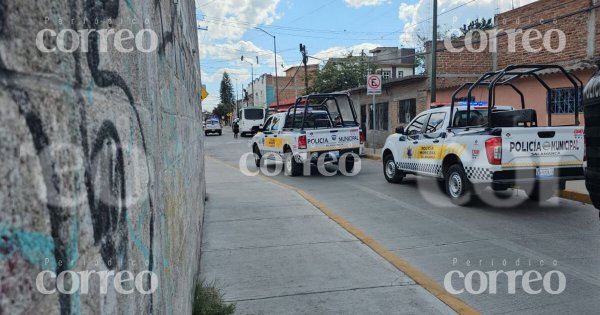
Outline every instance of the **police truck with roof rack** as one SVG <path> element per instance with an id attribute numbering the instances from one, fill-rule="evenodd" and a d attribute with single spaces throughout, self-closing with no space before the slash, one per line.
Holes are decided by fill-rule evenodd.
<path id="1" fill-rule="evenodd" d="M 364 141 L 351 100 L 346 94 L 314 94 L 298 98 L 294 106 L 290 107 L 287 112 L 278 113 L 270 116 L 251 141 L 251 148 L 254 154 L 256 166 L 260 167 L 262 161 L 268 159 L 275 160 L 283 158 L 285 173 L 292 176 L 300 176 L 310 170 L 310 164 L 315 164 L 320 160 L 325 163 L 339 164 L 340 160 L 344 162 L 342 173 L 352 173 L 360 150 L 360 146 Z"/>
<path id="2" fill-rule="evenodd" d="M 582 89 L 580 81 L 561 67 L 552 65 L 516 65 L 494 72 L 486 73 L 477 82 L 464 84 L 453 94 L 450 106 L 435 107 L 418 115 L 405 129 L 399 127 L 395 134 L 388 137 L 382 151 L 384 177 L 391 183 L 400 183 L 407 174 L 433 177 L 441 180 L 445 191 L 454 204 L 467 205 L 480 190 L 488 186 L 497 191 L 515 187 L 524 189 L 530 198 L 537 201 L 546 200 L 553 196 L 557 190 L 564 189 L 566 181 L 584 179 L 584 129 L 579 124 L 579 106 L 575 106 L 574 124 L 569 126 L 552 126 L 552 114 L 548 113 L 548 126 L 539 127 L 536 110 L 525 108 L 525 95 L 512 83 L 517 79 L 533 75 L 549 92 L 551 88 L 540 78 L 539 73 L 545 71 L 554 71 L 564 76 L 578 92 Z M 496 86 L 506 86 L 518 94 L 521 100 L 521 107 L 517 109 L 511 106 L 495 106 Z M 473 90 L 478 87 L 487 87 L 489 97 L 487 102 L 474 102 L 472 96 Z M 468 88 L 467 102 L 457 102 L 457 95 Z"/>

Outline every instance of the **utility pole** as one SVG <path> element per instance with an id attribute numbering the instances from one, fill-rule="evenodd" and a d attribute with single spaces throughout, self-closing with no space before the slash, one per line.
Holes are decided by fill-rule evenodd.
<path id="1" fill-rule="evenodd" d="M 238 111 L 238 87 L 237 76 L 235 79 L 235 91 L 236 95 L 235 102 L 235 113 L 234 115 L 237 119 Z"/>
<path id="2" fill-rule="evenodd" d="M 277 57 L 276 36 L 269 33 L 263 29 L 258 27 L 255 27 L 255 29 L 259 30 L 272 37 L 273 38 L 274 50 L 274 58 L 275 66 L 274 64 L 275 70 L 275 90 L 276 98 L 277 108 L 279 108 L 279 97 L 278 80 L 278 76 Z M 267 107 L 269 106 L 267 103 Z"/>
<path id="3" fill-rule="evenodd" d="M 438 34 L 437 30 L 438 20 L 438 16 L 437 12 L 438 6 L 438 0 L 433 0 L 433 14 L 432 18 L 433 22 L 432 40 L 431 55 L 431 103 L 436 102 L 436 96 L 437 88 L 436 84 L 437 72 L 437 46 Z"/>
<path id="4" fill-rule="evenodd" d="M 252 99 L 252 103 L 253 107 L 255 105 L 254 96 L 254 79 L 253 64 L 252 62 L 245 60 L 244 60 L 244 56 L 241 56 L 241 61 L 244 61 L 248 63 L 251 65 L 251 85 Z M 258 65 L 258 56 L 256 56 L 256 59 Z"/>
<path id="5" fill-rule="evenodd" d="M 304 71 L 305 75 L 304 79 L 305 83 L 305 93 L 303 94 L 308 94 L 308 86 L 307 67 L 308 57 L 306 49 L 306 46 L 302 44 L 300 44 L 300 52 L 301 52 L 303 57 Z"/>

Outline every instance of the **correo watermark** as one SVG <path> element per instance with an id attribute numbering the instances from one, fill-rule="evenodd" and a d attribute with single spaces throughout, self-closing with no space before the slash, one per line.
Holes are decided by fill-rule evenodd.
<path id="1" fill-rule="evenodd" d="M 108 294 L 110 286 L 119 294 L 127 295 L 137 292 L 144 295 L 152 294 L 159 288 L 159 282 L 157 274 L 149 270 L 143 270 L 137 273 L 137 274 L 130 270 L 122 270 L 118 271 L 110 270 L 101 270 L 105 264 L 99 260 L 92 261 L 88 261 L 84 259 L 81 264 L 88 267 L 94 267 L 93 269 L 73 270 L 65 270 L 57 274 L 53 270 L 45 269 L 38 273 L 36 277 L 35 283 L 37 291 L 43 294 L 47 295 L 60 293 L 68 295 L 77 294 L 85 295 L 90 293 L 91 286 L 97 286 L 99 290 L 91 290 L 103 294 Z M 148 260 L 138 264 L 135 260 L 127 261 L 127 266 L 132 268 L 149 267 L 150 263 Z M 42 268 L 48 268 L 53 259 L 45 258 Z M 65 263 L 61 261 L 57 261 L 56 265 L 61 267 Z M 108 268 L 113 267 L 110 261 L 106 265 Z"/>
<path id="2" fill-rule="evenodd" d="M 158 36 L 156 32 L 149 28 L 141 28 L 139 31 L 135 32 L 128 28 L 115 29 L 113 28 L 89 28 L 81 29 L 63 28 L 58 31 L 51 28 L 46 28 L 39 31 L 36 36 L 36 46 L 42 53 L 55 53 L 59 52 L 68 53 L 73 53 L 77 51 L 84 53 L 90 52 L 90 36 L 98 45 L 98 53 L 107 53 L 111 44 L 114 49 L 121 53 L 130 53 L 136 50 L 145 53 L 150 53 L 155 51 L 158 47 Z M 59 18 L 54 22 L 62 27 L 66 22 Z M 144 27 L 149 24 L 149 21 L 145 21 L 140 26 Z M 51 18 L 45 17 L 45 25 L 49 22 Z M 113 21 L 110 19 L 106 21 L 108 25 L 112 25 Z M 94 26 L 99 25 L 99 21 L 93 21 Z M 83 24 L 93 24 L 86 20 Z M 72 26 L 75 20 L 71 20 Z M 133 24 L 138 24 L 135 20 Z"/>
<path id="3" fill-rule="evenodd" d="M 294 155 L 286 156 L 290 153 L 286 153 L 283 158 L 280 154 L 274 152 L 270 152 L 260 156 L 252 152 L 247 152 L 240 157 L 238 166 L 241 172 L 247 176 L 256 176 L 260 174 L 271 177 L 280 175 L 283 171 L 285 175 L 290 175 L 290 171 L 285 167 L 286 159 L 294 159 L 297 163 L 302 165 L 302 176 L 310 176 L 312 173 L 312 167 L 316 166 L 318 173 L 323 176 L 329 177 L 337 175 L 338 172 L 345 176 L 352 177 L 358 175 L 362 169 L 361 159 L 359 155 L 353 152 L 346 152 L 337 157 L 337 155 L 312 153 L 306 158 L 302 158 L 298 155 Z M 248 161 L 250 157 L 260 165 L 255 171 L 248 166 Z M 327 169 L 327 165 L 337 165 L 337 171 L 331 171 Z M 352 161 L 351 169 L 348 165 L 347 161 Z M 275 162 L 267 165 L 268 161 Z"/>
<path id="4" fill-rule="evenodd" d="M 512 295 L 517 294 L 518 288 L 529 295 L 535 295 L 545 293 L 553 295 L 557 295 L 563 293 L 566 288 L 566 277 L 563 272 L 556 270 L 550 270 L 544 273 L 534 269 L 526 270 L 523 268 L 538 268 L 557 267 L 559 263 L 555 260 L 547 263 L 543 260 L 532 261 L 531 259 L 527 260 L 516 259 L 513 264 L 504 259 L 495 262 L 493 258 L 487 267 L 493 267 L 496 262 L 497 267 L 504 269 L 486 270 L 488 271 L 477 269 L 466 272 L 457 269 L 449 271 L 444 278 L 444 288 L 450 293 L 456 295 L 466 293 L 475 295 L 486 294 L 498 294 L 499 291 L 498 284 L 502 285 L 501 291 Z M 465 260 L 463 267 L 470 267 L 474 266 L 485 267 L 481 259 L 478 264 L 469 260 Z M 452 266 L 456 268 L 460 264 L 458 258 L 452 258 Z M 511 264 L 515 269 L 509 270 Z"/>
<path id="5" fill-rule="evenodd" d="M 498 49 L 498 38 L 501 36 L 507 36 L 507 53 L 517 53 L 517 39 L 520 35 L 521 41 L 521 46 L 527 53 L 539 53 L 545 50 L 551 53 L 559 53 L 565 50 L 567 43 L 567 39 L 566 35 L 562 30 L 555 28 L 549 29 L 543 33 L 534 27 L 526 30 L 520 29 L 498 29 L 482 30 L 478 29 L 470 31 L 464 35 L 464 44 L 459 47 L 454 47 L 453 34 L 463 34 L 460 30 L 456 29 L 449 31 L 444 38 L 444 46 L 446 50 L 452 53 L 460 53 L 464 51 L 475 53 L 481 53 L 487 50 L 488 52 L 495 53 Z M 533 47 L 534 42 L 541 40 L 542 46 Z"/>

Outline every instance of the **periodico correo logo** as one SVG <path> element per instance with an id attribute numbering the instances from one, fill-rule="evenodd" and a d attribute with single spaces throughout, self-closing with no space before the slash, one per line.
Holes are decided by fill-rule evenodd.
<path id="1" fill-rule="evenodd" d="M 500 291 L 505 292 L 512 295 L 521 290 L 526 293 L 532 295 L 540 294 L 544 292 L 553 295 L 561 294 L 566 288 L 566 278 L 563 272 L 556 270 L 550 270 L 543 273 L 537 270 L 528 268 L 535 267 L 544 267 L 557 266 L 557 261 L 553 261 L 548 265 L 542 260 L 536 261 L 533 265 L 531 260 L 527 263 L 518 259 L 514 261 L 514 270 L 505 259 L 495 264 L 503 268 L 500 270 L 488 270 L 486 271 L 477 269 L 466 272 L 458 270 L 452 270 L 447 273 L 444 278 L 444 288 L 450 293 L 456 295 L 466 292 L 473 295 L 486 294 L 496 294 Z M 476 266 L 484 266 L 480 263 L 479 265 L 468 260 L 464 265 L 465 267 Z M 455 257 L 453 260 L 453 266 L 457 265 L 458 261 Z M 491 264 L 494 265 L 493 259 Z"/>
<path id="2" fill-rule="evenodd" d="M 131 30 L 126 28 L 117 30 L 113 29 L 83 29 L 77 30 L 66 28 L 58 31 L 48 28 L 38 31 L 36 38 L 36 45 L 39 50 L 44 53 L 55 53 L 58 51 L 66 53 L 72 53 L 79 50 L 84 53 L 90 52 L 90 39 L 92 38 L 98 45 L 98 52 L 103 53 L 108 52 L 110 43 L 116 51 L 123 53 L 133 52 L 135 50 L 145 53 L 149 53 L 155 51 L 158 46 L 158 35 L 152 29 L 146 28 L 142 29 L 135 33 Z"/>
<path id="3" fill-rule="evenodd" d="M 36 278 L 36 289 L 41 293 L 47 295 L 59 293 L 69 295 L 78 293 L 84 295 L 89 293 L 90 289 L 90 284 L 98 285 L 100 294 L 107 294 L 110 284 L 117 293 L 126 295 L 134 293 L 136 291 L 141 294 L 146 295 L 154 293 L 158 288 L 158 277 L 154 272 L 146 270 L 140 272 L 136 275 L 132 272 L 127 270 L 116 272 L 112 270 L 105 270 L 101 271 L 89 270 L 78 271 L 68 270 L 62 271 L 58 275 L 54 272 L 49 270 L 39 272 Z M 145 284 L 144 278 L 149 278 L 149 282 Z M 55 285 L 50 286 L 50 282 L 55 282 Z"/>

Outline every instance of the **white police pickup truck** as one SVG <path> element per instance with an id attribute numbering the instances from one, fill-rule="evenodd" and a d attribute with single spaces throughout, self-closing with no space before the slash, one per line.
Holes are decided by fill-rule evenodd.
<path id="1" fill-rule="evenodd" d="M 574 126 L 565 126 L 538 127 L 536 110 L 525 108 L 523 99 L 522 109 L 515 109 L 509 106 L 494 106 L 488 102 L 454 102 L 449 106 L 434 108 L 419 114 L 405 129 L 399 127 L 394 134 L 388 137 L 382 151 L 383 171 L 386 180 L 391 183 L 400 183 L 407 174 L 433 177 L 442 180 L 444 189 L 454 204 L 462 205 L 469 203 L 480 189 L 490 185 L 494 191 L 503 190 L 517 186 L 524 189 L 530 198 L 537 201 L 546 200 L 553 196 L 556 191 L 564 188 L 566 181 L 583 179 L 584 147 L 584 128 L 578 125 L 578 115 Z M 486 78 L 477 82 L 465 85 L 454 94 L 453 99 L 465 87 L 490 84 Z M 516 68 L 511 68 L 508 73 L 514 73 Z M 548 121 L 551 126 L 551 115 Z"/>
<path id="2" fill-rule="evenodd" d="M 283 158 L 285 174 L 292 176 L 298 176 L 310 173 L 310 165 L 318 162 L 338 164 L 339 161 L 345 160 L 345 168 L 343 172 L 352 173 L 363 139 L 352 103 L 348 96 L 344 94 L 322 94 L 302 97 L 286 112 L 274 114 L 267 119 L 264 125 L 259 128 L 259 132 L 252 138 L 251 145 L 257 167 L 261 167 L 261 161 L 268 159 L 275 160 Z"/>

